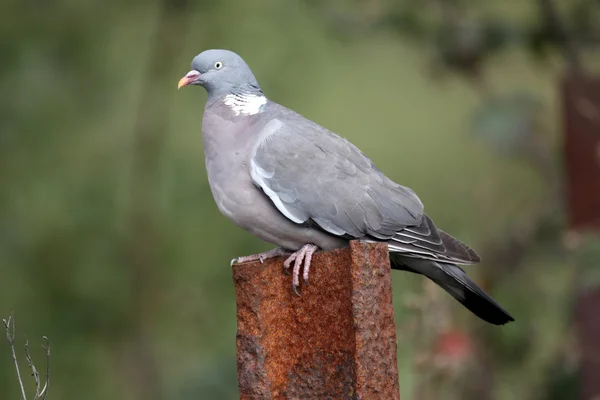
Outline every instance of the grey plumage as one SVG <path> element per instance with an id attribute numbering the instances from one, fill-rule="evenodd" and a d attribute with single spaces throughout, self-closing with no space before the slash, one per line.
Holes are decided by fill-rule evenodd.
<path id="1" fill-rule="evenodd" d="M 349 240 L 383 241 L 388 244 L 393 267 L 422 274 L 430 278 L 482 319 L 495 324 L 503 324 L 514 319 L 472 281 L 456 264 L 472 264 L 480 261 L 479 256 L 470 248 L 436 227 L 431 219 L 423 213 L 423 204 L 413 191 L 390 180 L 355 146 L 321 126 L 282 106 L 267 99 L 246 63 L 237 54 L 224 50 L 208 50 L 195 57 L 192 64 L 193 70 L 180 81 L 180 86 L 195 84 L 205 86 L 209 95 L 204 113 L 202 130 L 207 171 L 211 190 L 221 212 L 239 225 L 255 235 L 284 249 L 297 252 L 308 244 L 313 244 L 324 250 L 345 246 Z M 294 289 L 297 284 L 298 266 L 294 270 Z"/>
<path id="2" fill-rule="evenodd" d="M 391 253 L 390 256 L 393 269 L 404 270 L 411 272 L 422 274 L 426 276 L 444 289 L 468 309 L 483 320 L 493 324 L 500 325 L 513 320 L 507 312 L 492 298 L 480 288 L 468 276 L 461 268 L 453 264 L 446 263 L 411 257 L 402 257 L 397 253 Z"/>

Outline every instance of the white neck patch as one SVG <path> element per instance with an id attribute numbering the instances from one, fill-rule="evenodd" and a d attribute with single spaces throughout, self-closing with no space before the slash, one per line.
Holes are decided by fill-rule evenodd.
<path id="1" fill-rule="evenodd" d="M 230 107 L 233 112 L 237 115 L 243 114 L 246 115 L 254 115 L 260 112 L 260 108 L 267 103 L 267 98 L 261 95 L 247 94 L 230 94 L 224 97 L 224 104 Z"/>

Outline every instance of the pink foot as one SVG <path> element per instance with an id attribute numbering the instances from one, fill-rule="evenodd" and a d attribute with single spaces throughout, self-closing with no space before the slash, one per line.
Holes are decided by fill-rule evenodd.
<path id="1" fill-rule="evenodd" d="M 313 253 L 319 249 L 315 244 L 306 244 L 300 249 L 289 256 L 284 263 L 284 272 L 287 272 L 292 262 L 294 262 L 292 282 L 293 284 L 293 290 L 296 295 L 299 295 L 298 291 L 300 270 L 302 263 L 304 263 L 304 268 L 303 279 L 306 285 L 308 285 L 308 277 Z"/>
<path id="2" fill-rule="evenodd" d="M 256 261 L 260 260 L 261 263 L 268 259 L 290 254 L 290 252 L 278 246 L 277 248 L 261 253 L 253 255 L 243 256 L 235 258 L 231 260 L 230 265 L 243 263 L 248 262 Z"/>

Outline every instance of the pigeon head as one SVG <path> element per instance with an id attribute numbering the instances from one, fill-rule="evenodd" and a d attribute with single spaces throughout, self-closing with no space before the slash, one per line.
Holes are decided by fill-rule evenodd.
<path id="1" fill-rule="evenodd" d="M 226 95 L 234 93 L 262 93 L 260 88 L 251 70 L 242 58 L 234 52 L 226 50 L 213 49 L 204 51 L 192 59 L 192 70 L 185 75 L 178 83 L 178 88 L 190 85 L 199 85 L 205 88 L 210 96 L 215 96 Z"/>

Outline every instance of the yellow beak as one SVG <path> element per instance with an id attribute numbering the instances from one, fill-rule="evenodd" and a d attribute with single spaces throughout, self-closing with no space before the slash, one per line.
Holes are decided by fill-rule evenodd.
<path id="1" fill-rule="evenodd" d="M 178 85 L 178 89 L 181 89 L 180 88 L 188 85 L 195 81 L 201 74 L 197 71 L 195 70 L 191 70 L 193 71 L 188 72 L 184 77 L 179 80 Z"/>
<path id="2" fill-rule="evenodd" d="M 184 86 L 188 86 L 187 85 L 192 82 L 191 81 L 188 77 L 184 77 L 180 79 L 178 83 L 178 89 L 179 89 Z"/>

